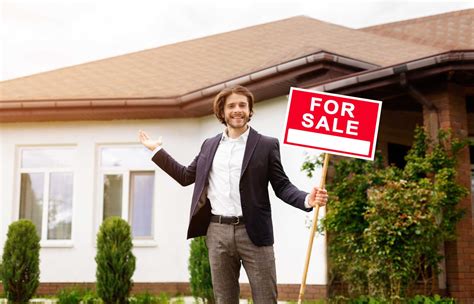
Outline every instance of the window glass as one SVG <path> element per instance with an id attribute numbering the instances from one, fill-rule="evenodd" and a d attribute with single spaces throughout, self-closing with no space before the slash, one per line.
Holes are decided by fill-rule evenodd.
<path id="1" fill-rule="evenodd" d="M 471 202 L 474 203 L 474 171 L 471 171 Z"/>
<path id="2" fill-rule="evenodd" d="M 114 175 L 104 175 L 104 190 L 103 213 L 103 219 L 107 218 L 111 216 L 115 216 L 122 217 L 122 193 L 123 179 L 122 175 L 118 175 L 112 174 Z"/>
<path id="3" fill-rule="evenodd" d="M 23 149 L 21 157 L 21 168 L 58 168 L 71 167 L 73 163 L 73 153 L 71 153 L 71 149 L 65 148 L 56 148 L 52 149 Z"/>
<path id="4" fill-rule="evenodd" d="M 44 181 L 44 173 L 22 173 L 21 176 L 20 208 L 20 218 L 24 219 L 28 219 L 32 221 L 36 227 L 39 236 L 41 236 L 42 222 L 43 203 Z"/>
<path id="5" fill-rule="evenodd" d="M 50 185 L 48 211 L 48 239 L 63 240 L 71 239 L 72 209 L 73 181 L 73 173 L 57 172 L 50 174 Z"/>
<path id="6" fill-rule="evenodd" d="M 133 236 L 138 238 L 143 237 L 148 237 L 152 236 L 152 220 L 153 196 L 154 174 L 151 172 L 132 172 L 130 176 L 130 214 Z"/>
<path id="7" fill-rule="evenodd" d="M 146 148 L 142 147 L 105 147 L 101 149 L 101 167 L 119 167 L 136 168 L 149 167 L 153 165 L 150 159 L 150 152 Z"/>

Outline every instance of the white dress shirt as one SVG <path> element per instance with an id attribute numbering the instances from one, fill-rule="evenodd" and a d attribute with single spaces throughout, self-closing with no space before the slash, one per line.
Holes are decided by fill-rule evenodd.
<path id="1" fill-rule="evenodd" d="M 211 204 L 211 213 L 215 215 L 230 216 L 243 216 L 241 204 L 239 185 L 244 154 L 250 127 L 246 131 L 237 138 L 233 139 L 228 136 L 226 130 L 222 134 L 221 140 L 216 151 L 209 175 L 209 184 L 207 192 L 207 196 Z M 304 203 L 306 208 L 310 208 L 308 200 L 310 195 L 307 195 Z M 161 145 L 153 150 L 152 155 L 154 155 L 161 149 Z"/>
<path id="2" fill-rule="evenodd" d="M 250 128 L 249 128 L 237 138 L 233 139 L 228 136 L 226 131 L 223 132 L 221 140 L 215 154 L 209 175 L 209 184 L 207 196 L 211 203 L 211 212 L 216 215 L 231 216 L 242 216 L 242 211 L 239 188 L 242 165 L 247 140 Z"/>

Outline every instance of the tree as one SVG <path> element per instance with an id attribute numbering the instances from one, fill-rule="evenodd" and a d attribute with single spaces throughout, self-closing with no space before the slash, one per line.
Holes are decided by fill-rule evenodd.
<path id="1" fill-rule="evenodd" d="M 128 298 L 133 284 L 132 278 L 135 268 L 136 259 L 132 252 L 133 248 L 130 225 L 123 219 L 116 217 L 110 217 L 103 222 L 97 237 L 97 254 L 95 259 L 97 264 L 96 276 L 97 282 L 97 292 L 100 298 L 106 303 L 122 304 L 128 302 Z"/>
<path id="2" fill-rule="evenodd" d="M 195 298 L 200 298 L 207 303 L 211 304 L 215 302 L 214 300 L 210 266 L 208 254 L 208 249 L 205 242 L 205 237 L 197 237 L 192 240 L 190 246 L 189 268 L 190 276 L 190 282 L 192 294 Z"/>
<path id="3" fill-rule="evenodd" d="M 31 221 L 23 219 L 13 223 L 9 227 L 6 241 L 2 258 L 2 276 L 4 289 L 7 299 L 13 303 L 26 303 L 31 299 L 39 285 L 39 279 L 40 273 L 39 266 L 40 240 L 35 227 Z"/>

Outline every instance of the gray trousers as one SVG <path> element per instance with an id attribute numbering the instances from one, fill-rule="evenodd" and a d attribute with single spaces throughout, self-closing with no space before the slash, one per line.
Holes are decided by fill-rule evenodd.
<path id="1" fill-rule="evenodd" d="M 252 295 L 253 302 L 256 304 L 272 304 L 277 303 L 277 288 L 275 262 L 273 246 L 266 246 L 260 247 L 253 244 L 248 235 L 244 224 L 234 225 L 215 223 L 211 222 L 208 229 L 207 234 L 206 243 L 209 250 L 209 256 L 214 294 L 215 298 L 217 304 L 238 304 L 240 292 L 239 279 L 241 265 L 242 263 L 249 279 Z"/>

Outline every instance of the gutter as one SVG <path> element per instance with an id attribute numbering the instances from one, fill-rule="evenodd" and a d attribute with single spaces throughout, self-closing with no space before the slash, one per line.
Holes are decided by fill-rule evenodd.
<path id="1" fill-rule="evenodd" d="M 179 96 L 180 103 L 186 103 L 192 100 L 214 95 L 221 91 L 222 89 L 236 85 L 242 85 L 251 82 L 257 81 L 264 78 L 277 75 L 287 71 L 288 70 L 308 64 L 319 62 L 333 62 L 365 70 L 372 70 L 380 66 L 346 57 L 337 55 L 323 51 L 313 54 L 277 65 L 240 77 L 221 83 L 206 88 L 201 90 L 189 93 L 180 97 Z"/>
<path id="2" fill-rule="evenodd" d="M 474 51 L 451 51 L 449 52 L 440 54 L 412 61 L 389 67 L 366 71 L 362 72 L 355 76 L 345 78 L 338 80 L 325 83 L 325 84 L 310 88 L 309 89 L 318 91 L 329 92 L 347 87 L 365 83 L 387 77 L 433 66 L 444 63 L 460 61 L 474 61 Z"/>
<path id="3" fill-rule="evenodd" d="M 428 99 L 412 85 L 408 83 L 406 75 L 407 72 L 426 68 L 445 63 L 461 61 L 474 61 L 474 51 L 452 51 L 408 62 L 390 67 L 383 68 L 361 72 L 357 75 L 333 81 L 309 89 L 320 91 L 330 91 L 339 90 L 351 86 L 355 86 L 388 77 L 400 75 L 400 84 L 414 100 L 426 108 L 428 113 L 429 127 L 429 133 L 432 138 L 436 138 L 440 123 L 439 118 L 439 109 Z"/>

